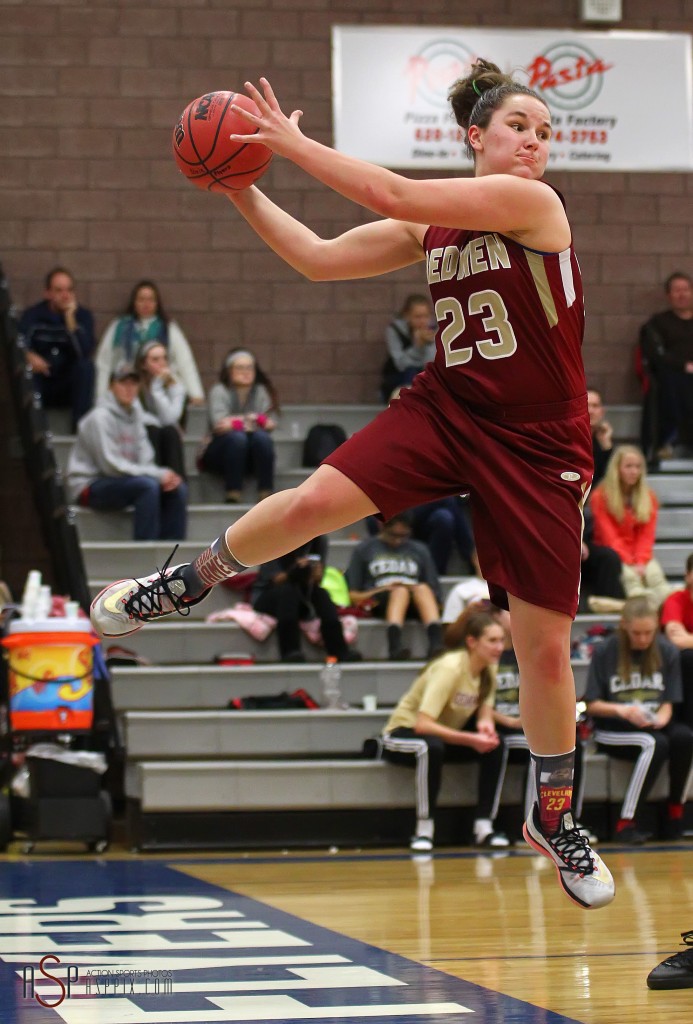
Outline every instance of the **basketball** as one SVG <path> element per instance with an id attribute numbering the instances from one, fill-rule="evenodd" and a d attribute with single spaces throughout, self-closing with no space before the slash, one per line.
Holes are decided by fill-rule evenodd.
<path id="1" fill-rule="evenodd" d="M 201 96 L 190 103 L 183 112 L 174 129 L 172 142 L 175 160 L 181 172 L 200 189 L 221 193 L 235 192 L 247 188 L 261 177 L 270 163 L 272 152 L 264 145 L 231 140 L 230 134 L 252 135 L 256 129 L 230 108 L 234 104 L 256 114 L 259 110 L 253 100 L 243 94 L 226 91 L 218 91 Z"/>

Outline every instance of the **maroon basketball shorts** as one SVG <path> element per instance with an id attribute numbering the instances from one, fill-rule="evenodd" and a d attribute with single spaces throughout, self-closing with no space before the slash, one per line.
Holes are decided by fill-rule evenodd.
<path id="1" fill-rule="evenodd" d="M 396 513 L 442 497 L 470 493 L 474 535 L 481 569 L 495 602 L 507 607 L 507 593 L 530 603 L 574 616 L 578 604 L 583 521 L 582 508 L 592 480 L 592 446 L 585 398 L 548 405 L 506 409 L 493 419 L 487 410 L 471 409 L 453 394 L 433 386 L 419 375 L 411 389 L 401 391 L 400 397 L 324 461 L 350 478 L 375 504 L 386 521 Z"/>

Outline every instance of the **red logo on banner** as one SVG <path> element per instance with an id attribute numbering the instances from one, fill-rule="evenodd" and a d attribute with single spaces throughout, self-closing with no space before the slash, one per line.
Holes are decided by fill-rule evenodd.
<path id="1" fill-rule="evenodd" d="M 605 63 L 599 57 L 591 61 L 580 55 L 570 62 L 558 67 L 556 62 L 550 60 L 541 55 L 536 57 L 527 69 L 530 77 L 528 84 L 530 88 L 552 89 L 567 84 L 577 82 L 592 75 L 601 74 L 611 69 L 614 65 Z"/>

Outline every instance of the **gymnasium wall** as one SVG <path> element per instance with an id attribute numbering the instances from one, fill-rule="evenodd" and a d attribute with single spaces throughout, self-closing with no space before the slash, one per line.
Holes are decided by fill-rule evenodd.
<path id="1" fill-rule="evenodd" d="M 255 0 L 89 0 L 85 2 L 0 0 L 0 250 L 19 306 L 39 299 L 45 270 L 59 262 L 75 272 L 80 299 L 95 310 L 99 332 L 122 307 L 133 281 L 150 276 L 160 284 L 166 304 L 191 340 L 207 384 L 212 383 L 226 349 L 241 342 L 254 349 L 274 379 L 284 402 L 375 401 L 385 322 L 408 292 L 423 287 L 421 266 L 367 282 L 307 283 L 258 242 L 223 197 L 201 194 L 179 176 L 169 152 L 171 129 L 186 102 L 205 91 L 242 87 L 243 81 L 267 74 L 287 110 L 301 106 L 306 134 L 331 142 L 330 27 L 334 22 L 580 28 L 578 0 Z M 661 281 L 675 267 L 692 272 L 693 175 L 588 173 L 557 174 L 551 179 L 566 193 L 586 285 L 588 320 L 585 354 L 589 376 L 611 404 L 638 400 L 632 365 L 632 350 L 639 323 L 662 303 Z M 320 233 L 330 236 L 366 218 L 364 214 L 278 158 L 263 182 L 268 194 Z M 622 29 L 691 31 L 693 0 L 624 0 Z M 650 145 L 666 129 L 666 96 L 662 96 L 662 122 L 642 127 Z M 657 68 L 652 68 L 652 88 L 657 89 Z"/>

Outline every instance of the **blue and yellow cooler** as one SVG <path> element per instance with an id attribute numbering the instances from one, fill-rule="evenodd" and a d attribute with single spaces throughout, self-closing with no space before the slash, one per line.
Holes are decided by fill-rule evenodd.
<path id="1" fill-rule="evenodd" d="M 100 642 L 87 620 L 55 618 L 35 621 L 15 620 L 10 623 L 8 634 L 1 640 L 8 666 L 10 728 L 12 732 L 41 731 L 75 731 L 91 730 L 93 721 L 93 648 Z"/>

